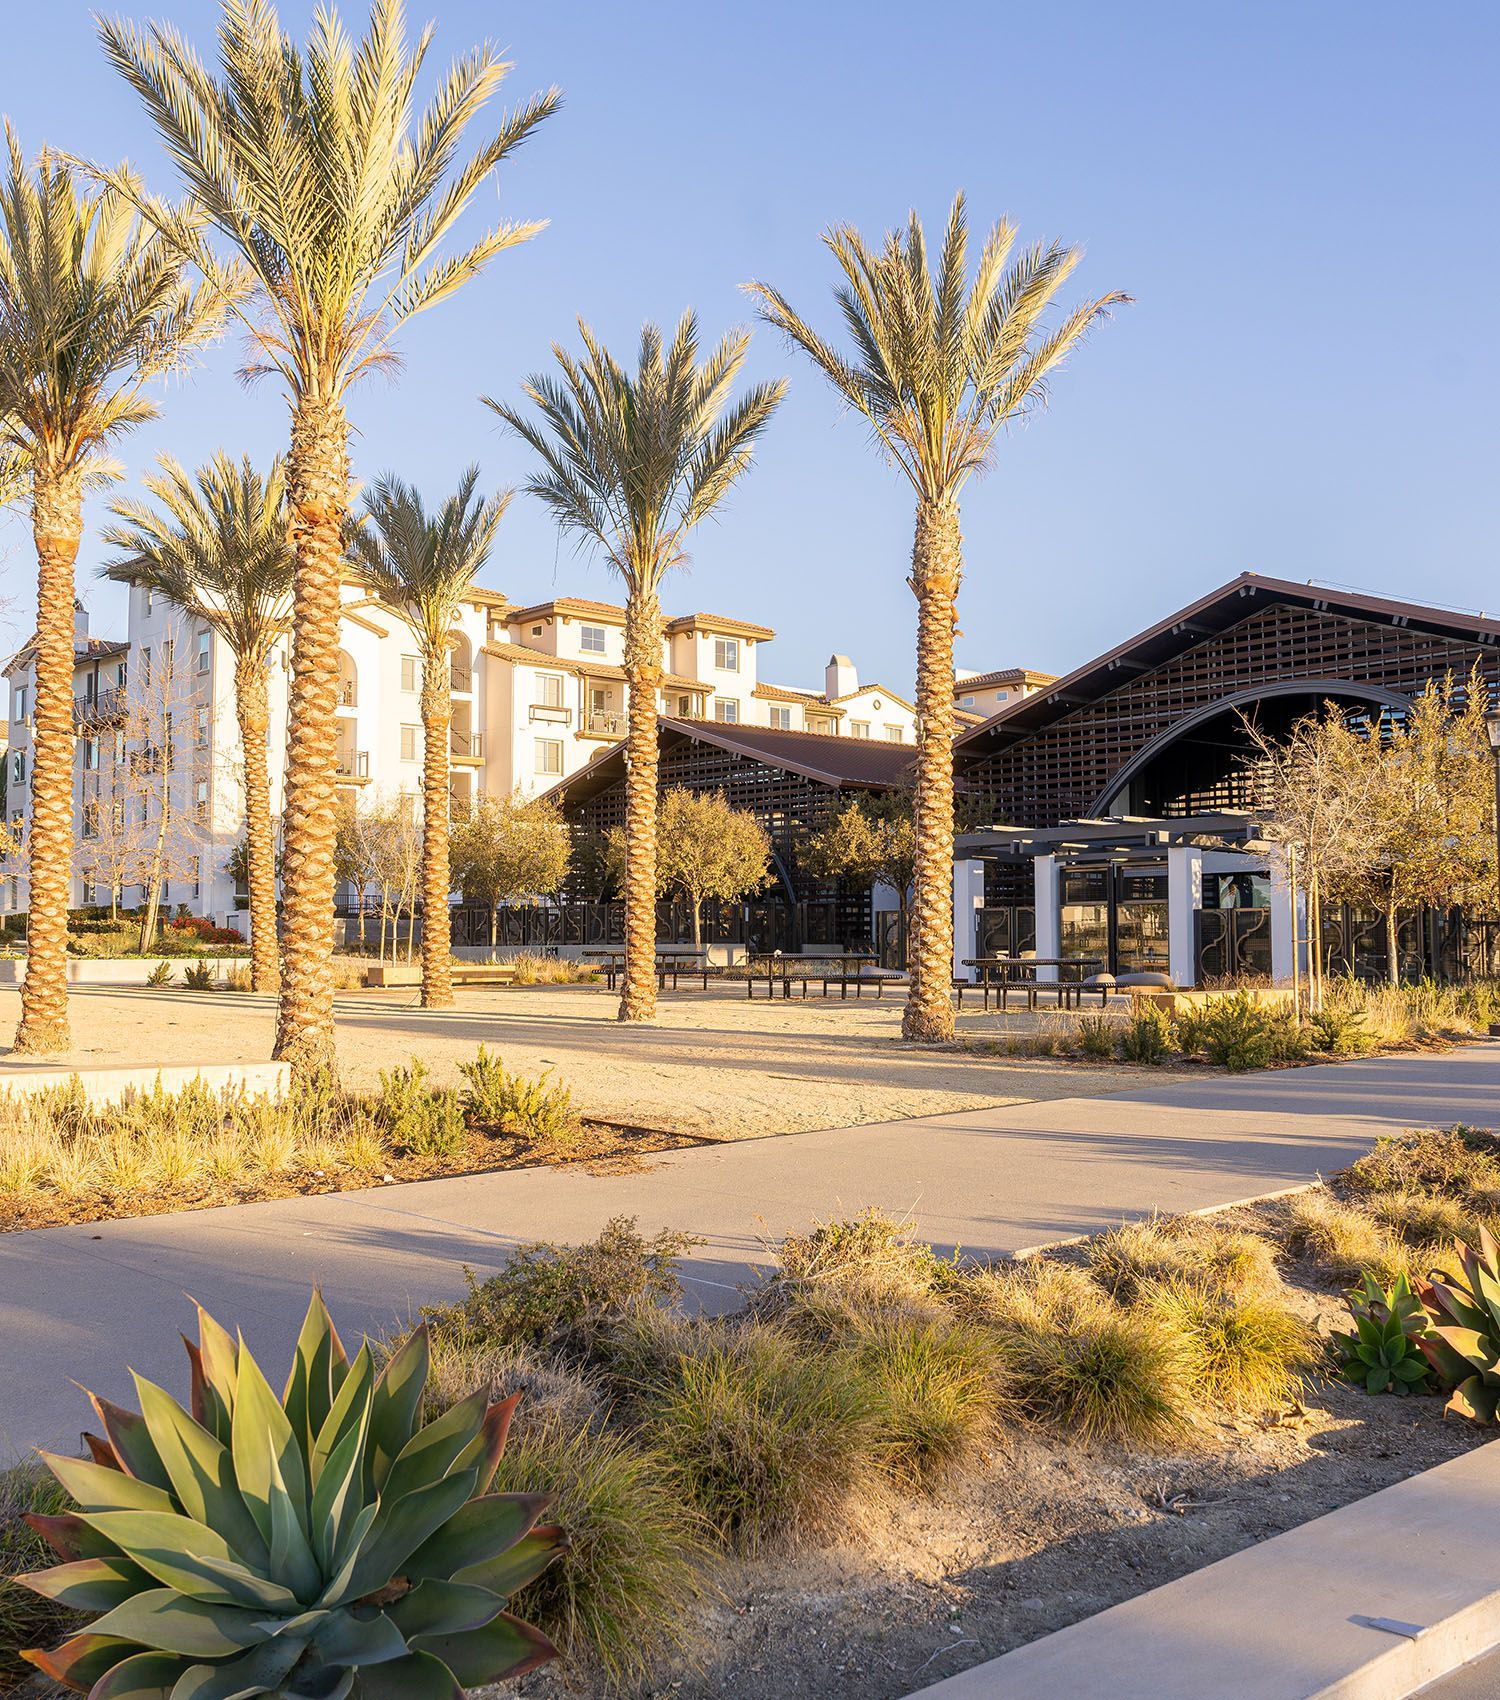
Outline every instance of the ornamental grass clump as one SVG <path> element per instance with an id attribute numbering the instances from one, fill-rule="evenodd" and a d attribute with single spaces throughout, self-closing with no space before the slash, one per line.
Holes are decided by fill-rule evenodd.
<path id="1" fill-rule="evenodd" d="M 17 1651 L 67 1637 L 82 1623 L 80 1615 L 25 1586 L 18 1578 L 49 1561 L 50 1548 L 28 1520 L 32 1517 L 56 1517 L 71 1510 L 72 1501 L 56 1479 L 39 1463 L 29 1460 L 0 1471 L 0 1693 L 7 1693 L 33 1672 Z"/>
<path id="2" fill-rule="evenodd" d="M 1086 1254 L 1091 1272 L 1115 1297 L 1129 1299 L 1143 1285 L 1155 1281 L 1188 1278 L 1202 1279 L 1232 1294 L 1279 1294 L 1284 1288 L 1270 1243 L 1260 1235 L 1206 1218 L 1179 1216 L 1150 1218 L 1114 1228 L 1089 1240 Z"/>
<path id="3" fill-rule="evenodd" d="M 1170 1015 L 1155 1003 L 1138 999 L 1130 1015 L 1120 1029 L 1120 1050 L 1125 1060 L 1142 1065 L 1161 1065 L 1177 1048 L 1178 1043 Z"/>
<path id="4" fill-rule="evenodd" d="M 1097 1060 L 1112 1060 L 1115 1055 L 1120 1025 L 1103 1014 L 1085 1014 L 1077 1021 L 1074 1038 L 1076 1049 L 1083 1056 Z"/>
<path id="5" fill-rule="evenodd" d="M 807 1235 L 788 1235 L 776 1250 L 778 1267 L 763 1278 L 750 1300 L 758 1314 L 770 1314 L 813 1293 L 830 1293 L 845 1301 L 897 1303 L 929 1308 L 962 1277 L 958 1256 L 943 1257 L 916 1235 L 910 1222 L 899 1222 L 873 1207 L 852 1218 L 816 1224 Z"/>
<path id="6" fill-rule="evenodd" d="M 104 1435 L 86 1437 L 91 1460 L 40 1454 L 79 1509 L 31 1520 L 63 1563 L 17 1580 L 67 1609 L 99 1615 L 55 1649 L 22 1654 L 52 1679 L 105 1700 L 176 1693 L 180 1700 L 267 1694 L 283 1700 L 406 1700 L 517 1677 L 555 1655 L 545 1636 L 504 1609 L 510 1596 L 540 1575 L 566 1548 L 562 1530 L 538 1522 L 550 1499 L 535 1493 L 492 1492 L 515 1403 L 479 1390 L 424 1426 L 429 1336 L 421 1327 L 378 1370 L 368 1342 L 350 1362 L 319 1296 L 313 1295 L 283 1394 L 275 1395 L 249 1350 L 200 1310 L 199 1344 L 189 1344 L 191 1395 L 188 1409 L 138 1374 L 139 1415 L 94 1397 Z"/>
<path id="7" fill-rule="evenodd" d="M 879 1489 L 883 1424 L 868 1382 L 842 1354 L 812 1351 L 790 1332 L 767 1322 L 703 1320 L 676 1325 L 659 1317 L 641 1320 L 653 1336 L 638 1360 L 646 1367 L 634 1390 L 632 1413 L 639 1434 L 674 1466 L 682 1492 L 724 1543 L 742 1552 L 756 1552 L 803 1536 L 835 1534 L 851 1526 Z"/>
<path id="8" fill-rule="evenodd" d="M 1290 1399 L 1312 1357 L 1312 1337 L 1304 1321 L 1262 1292 L 1232 1293 L 1208 1280 L 1180 1277 L 1147 1285 L 1139 1295 L 1137 1305 L 1183 1347 L 1192 1384 L 1200 1402 L 1245 1411 L 1261 1411 Z"/>
<path id="9" fill-rule="evenodd" d="M 1190 1368 L 1182 1346 L 1156 1319 L 1118 1304 L 1080 1268 L 1035 1258 L 1010 1269 L 973 1277 L 968 1307 L 996 1334 L 1017 1403 L 1026 1414 L 1086 1442 L 1107 1441 L 1146 1447 L 1170 1443 L 1184 1433 L 1192 1403 Z"/>

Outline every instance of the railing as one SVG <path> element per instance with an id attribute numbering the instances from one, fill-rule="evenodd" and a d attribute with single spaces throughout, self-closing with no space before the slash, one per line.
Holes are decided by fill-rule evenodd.
<path id="1" fill-rule="evenodd" d="M 336 755 L 336 775 L 341 778 L 364 780 L 369 778 L 369 759 L 368 752 L 360 750 L 339 750 Z"/>
<path id="2" fill-rule="evenodd" d="M 561 705 L 531 704 L 528 718 L 533 722 L 539 721 L 564 725 L 571 724 L 572 714 L 570 709 Z"/>
<path id="3" fill-rule="evenodd" d="M 466 733 L 450 727 L 450 750 L 454 756 L 483 760 L 483 734 L 479 732 Z"/>
<path id="4" fill-rule="evenodd" d="M 73 711 L 75 723 L 99 722 L 120 718 L 126 709 L 126 690 L 122 685 L 105 689 L 96 696 L 74 696 Z"/>
<path id="5" fill-rule="evenodd" d="M 626 729 L 626 715 L 619 711 L 593 711 L 588 714 L 583 730 L 590 734 L 613 737 L 624 737 Z"/>
<path id="6" fill-rule="evenodd" d="M 472 673 L 470 669 L 454 662 L 451 669 L 451 690 L 460 693 L 470 693 L 472 689 Z"/>

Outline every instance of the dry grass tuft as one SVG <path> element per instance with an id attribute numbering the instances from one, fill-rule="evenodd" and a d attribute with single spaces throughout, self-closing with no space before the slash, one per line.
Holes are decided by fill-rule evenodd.
<path id="1" fill-rule="evenodd" d="M 1378 1139 L 1374 1148 L 1334 1178 L 1353 1194 L 1368 1195 L 1393 1192 L 1441 1195 L 1466 1201 L 1482 1209 L 1493 1208 L 1500 1199 L 1500 1135 L 1459 1124 L 1452 1127 L 1415 1130 Z"/>
<path id="2" fill-rule="evenodd" d="M 1139 1309 L 1157 1321 L 1184 1346 L 1195 1391 L 1210 1403 L 1247 1411 L 1261 1411 L 1288 1399 L 1296 1389 L 1300 1372 L 1311 1363 L 1313 1342 L 1308 1326 L 1298 1317 L 1259 1290 L 1235 1295 L 1208 1281 L 1179 1278 L 1155 1283 L 1142 1288 Z"/>
<path id="3" fill-rule="evenodd" d="M 1275 1294 L 1284 1288 L 1270 1243 L 1259 1235 L 1205 1218 L 1183 1216 L 1152 1218 L 1120 1226 L 1088 1242 L 1088 1266 L 1103 1285 L 1118 1298 L 1130 1298 L 1141 1286 L 1159 1280 L 1202 1279 L 1227 1292 Z"/>
<path id="4" fill-rule="evenodd" d="M 1399 1274 L 1411 1274 L 1411 1259 L 1407 1250 L 1374 1216 L 1319 1189 L 1298 1195 L 1288 1202 L 1286 1215 L 1288 1248 L 1316 1264 L 1329 1278 L 1345 1283 L 1357 1282 L 1367 1270 L 1384 1286 L 1389 1286 Z"/>

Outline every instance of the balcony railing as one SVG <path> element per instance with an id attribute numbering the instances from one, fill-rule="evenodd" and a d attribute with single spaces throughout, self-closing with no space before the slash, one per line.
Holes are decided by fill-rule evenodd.
<path id="1" fill-rule="evenodd" d="M 116 720 L 123 717 L 126 707 L 126 690 L 122 685 L 101 690 L 97 696 L 75 696 L 73 707 L 75 724 L 88 724 Z"/>
<path id="2" fill-rule="evenodd" d="M 367 751 L 342 749 L 336 752 L 336 774 L 338 778 L 359 781 L 369 780 L 369 756 Z"/>
<path id="3" fill-rule="evenodd" d="M 465 733 L 456 729 L 450 729 L 450 748 L 453 755 L 461 759 L 482 760 L 484 752 L 483 747 L 483 736 L 482 732 Z"/>
<path id="4" fill-rule="evenodd" d="M 621 711 L 591 711 L 587 716 L 583 731 L 594 736 L 624 737 L 626 729 L 626 715 Z"/>
<path id="5" fill-rule="evenodd" d="M 570 709 L 562 705 L 531 704 L 529 716 L 531 722 L 544 722 L 563 725 L 571 725 L 572 713 Z"/>
<path id="6" fill-rule="evenodd" d="M 337 700 L 337 707 L 352 709 L 357 707 L 358 695 L 356 680 L 344 678 L 339 680 Z"/>

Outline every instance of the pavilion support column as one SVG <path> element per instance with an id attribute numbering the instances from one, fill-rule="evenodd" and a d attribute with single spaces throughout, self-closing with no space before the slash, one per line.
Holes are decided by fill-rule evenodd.
<path id="1" fill-rule="evenodd" d="M 976 979 L 976 970 L 963 964 L 979 955 L 979 913 L 984 906 L 984 864 L 981 859 L 955 859 L 953 866 L 954 960 L 954 979 L 971 982 Z"/>
<path id="2" fill-rule="evenodd" d="M 1302 935 L 1305 930 L 1302 902 L 1289 877 L 1288 870 L 1281 856 L 1270 859 L 1270 924 L 1272 979 L 1278 985 L 1305 984 L 1307 971 L 1307 953 Z"/>
<path id="3" fill-rule="evenodd" d="M 1060 870 L 1057 857 L 1051 853 L 1034 857 L 1035 956 L 1040 960 L 1059 957 L 1061 944 L 1060 923 Z M 1038 965 L 1036 972 L 1038 981 L 1055 981 L 1058 977 L 1058 968 Z"/>
<path id="4" fill-rule="evenodd" d="M 1181 989 L 1197 985 L 1197 915 L 1203 903 L 1203 851 L 1195 846 L 1178 846 L 1167 849 L 1168 893 L 1169 971 L 1173 984 Z"/>

